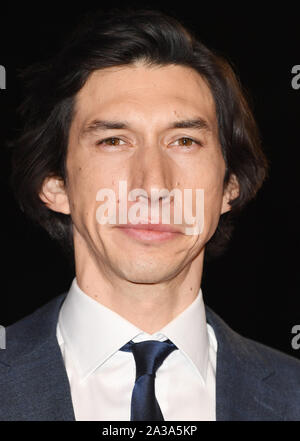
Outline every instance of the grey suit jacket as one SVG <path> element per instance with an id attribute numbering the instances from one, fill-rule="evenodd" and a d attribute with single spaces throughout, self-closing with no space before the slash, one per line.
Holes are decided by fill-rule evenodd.
<path id="1" fill-rule="evenodd" d="M 72 403 L 69 383 L 63 360 L 56 337 L 56 328 L 59 311 L 67 293 L 63 293 L 27 317 L 6 328 L 6 349 L 0 350 L 0 421 L 70 421 L 75 419 Z M 237 421 L 256 420 L 274 421 L 285 420 L 300 420 L 300 361 L 289 356 L 239 335 L 227 326 L 221 318 L 206 306 L 207 321 L 214 329 L 218 343 L 216 379 L 216 419 L 226 421 L 233 420 Z"/>

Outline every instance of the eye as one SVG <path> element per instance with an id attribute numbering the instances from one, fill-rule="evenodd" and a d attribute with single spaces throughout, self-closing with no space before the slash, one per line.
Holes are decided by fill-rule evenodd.
<path id="1" fill-rule="evenodd" d="M 122 145 L 121 142 L 125 143 L 120 138 L 114 137 L 109 137 L 111 138 L 106 138 L 97 142 L 96 144 L 99 145 L 103 144 L 111 146 L 117 146 Z"/>
<path id="2" fill-rule="evenodd" d="M 194 143 L 195 144 L 202 145 L 202 143 L 201 142 L 189 137 L 182 137 L 178 139 L 172 144 L 178 143 L 180 144 L 176 144 L 183 147 L 192 147 Z"/>

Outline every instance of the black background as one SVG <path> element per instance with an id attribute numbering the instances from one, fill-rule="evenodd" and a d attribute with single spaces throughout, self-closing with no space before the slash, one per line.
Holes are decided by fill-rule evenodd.
<path id="1" fill-rule="evenodd" d="M 246 336 L 300 358 L 300 352 L 291 348 L 291 327 L 300 323 L 299 260 L 300 235 L 299 230 L 299 142 L 300 136 L 299 120 L 300 89 L 295 91 L 291 85 L 293 65 L 300 64 L 300 13 L 290 4 L 264 7 L 245 3 L 235 6 L 227 2 L 206 4 L 186 1 L 178 3 L 149 1 L 145 2 L 127 2 L 125 5 L 150 6 L 176 16 L 195 32 L 208 47 L 216 50 L 230 61 L 252 99 L 252 104 L 262 137 L 264 149 L 270 162 L 270 175 L 254 201 L 250 203 L 238 221 L 230 246 L 223 256 L 205 266 L 202 287 L 205 301 L 236 331 Z M 0 324 L 6 326 L 28 314 L 55 296 L 67 290 L 74 276 L 57 244 L 51 240 L 45 232 L 26 219 L 14 201 L 8 183 L 10 165 L 8 153 L 1 147 L 0 199 L 1 203 L 1 273 Z M 6 90 L 0 90 L 0 142 L 2 147 L 5 140 L 12 135 L 17 123 L 15 112 L 21 96 L 22 86 L 17 78 L 17 70 L 39 60 L 46 59 L 58 50 L 65 35 L 87 10 L 97 8 L 86 0 L 82 4 L 58 2 L 31 4 L 27 2 L 1 6 L 0 64 L 6 67 Z M 125 3 L 111 1 L 108 6 L 98 1 L 98 7 L 105 9 Z"/>

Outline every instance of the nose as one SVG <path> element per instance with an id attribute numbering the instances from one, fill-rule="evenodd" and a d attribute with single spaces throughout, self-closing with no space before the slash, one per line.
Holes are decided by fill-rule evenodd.
<path id="1" fill-rule="evenodd" d="M 159 203 L 161 200 L 163 204 L 168 199 L 169 193 L 172 189 L 171 187 L 172 179 L 172 172 L 171 165 L 167 157 L 160 146 L 153 145 L 141 150 L 138 155 L 136 164 L 134 164 L 133 176 L 134 176 L 132 184 L 137 188 L 145 190 L 140 194 L 141 198 L 147 198 L 149 202 L 152 197 L 152 203 Z"/>

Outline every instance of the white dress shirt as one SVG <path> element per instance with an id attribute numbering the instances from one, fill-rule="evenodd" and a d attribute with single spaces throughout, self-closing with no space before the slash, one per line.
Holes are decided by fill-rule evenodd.
<path id="1" fill-rule="evenodd" d="M 213 329 L 206 321 L 205 311 L 201 288 L 193 303 L 158 332 L 151 334 L 145 333 L 120 315 L 91 298 L 80 289 L 75 277 L 60 311 L 57 329 L 57 337 L 64 361 L 70 385 L 72 401 L 76 420 L 103 421 L 130 421 L 131 396 L 135 381 L 135 361 L 132 353 L 118 350 L 130 340 L 137 342 L 147 340 L 164 340 L 169 339 L 178 347 L 165 360 L 156 372 L 155 387 L 155 394 L 165 420 L 170 421 L 203 421 L 215 420 L 215 382 L 217 343 Z"/>

